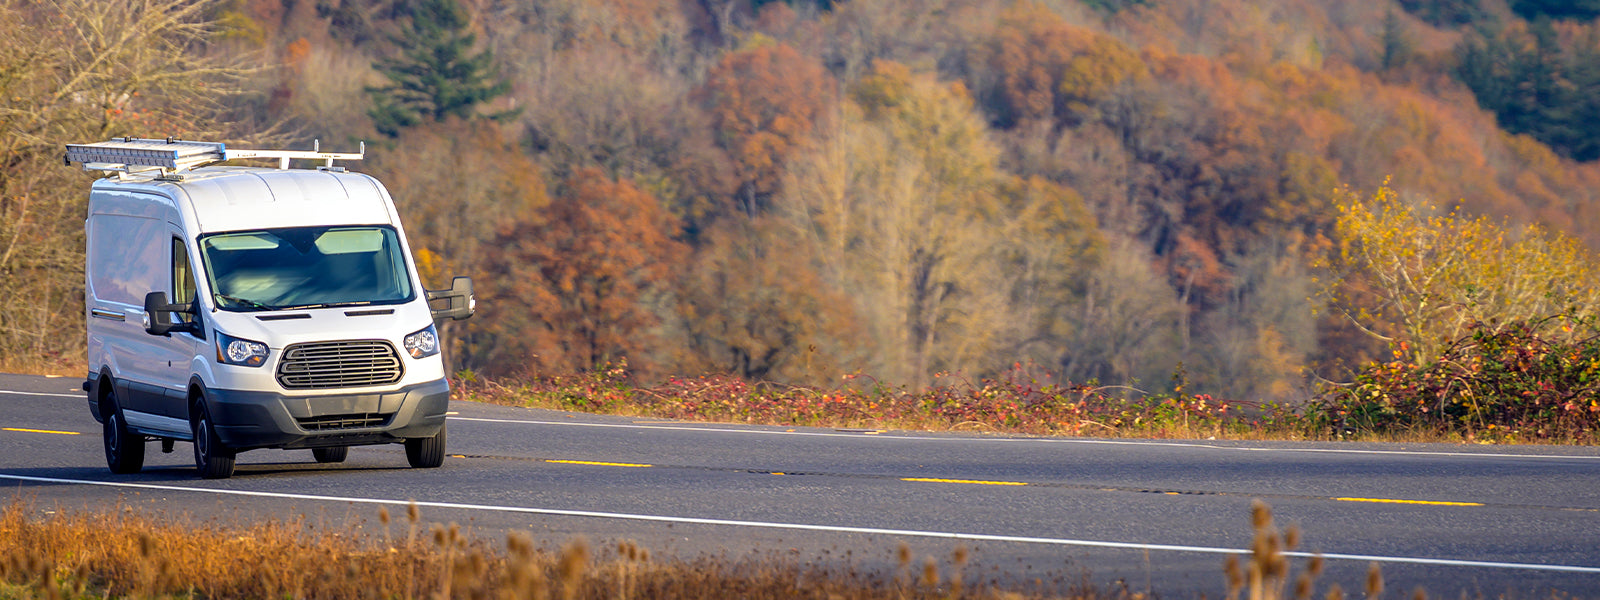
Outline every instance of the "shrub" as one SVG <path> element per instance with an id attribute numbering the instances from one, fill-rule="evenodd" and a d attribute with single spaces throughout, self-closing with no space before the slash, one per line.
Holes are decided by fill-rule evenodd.
<path id="1" fill-rule="evenodd" d="M 1596 320 L 1559 316 L 1502 325 L 1475 324 L 1468 334 L 1445 346 L 1435 359 L 1416 362 L 1402 360 L 1404 348 L 1394 350 L 1396 360 L 1366 366 L 1351 385 L 1328 388 L 1317 400 L 1319 415 L 1337 427 L 1364 432 L 1429 431 L 1497 441 L 1552 441 L 1595 442 L 1600 423 L 1600 327 Z"/>

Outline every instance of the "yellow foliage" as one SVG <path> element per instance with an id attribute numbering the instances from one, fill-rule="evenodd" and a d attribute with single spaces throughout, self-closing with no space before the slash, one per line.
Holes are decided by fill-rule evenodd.
<path id="1" fill-rule="evenodd" d="M 443 281 L 442 261 L 438 254 L 425 247 L 418 247 L 414 253 L 414 258 L 419 274 L 425 282 Z"/>
<path id="2" fill-rule="evenodd" d="M 1484 324 L 1492 330 L 1513 322 L 1557 316 L 1586 317 L 1595 313 L 1597 262 L 1595 254 L 1569 237 L 1535 226 L 1519 227 L 1441 210 L 1422 201 L 1406 202 L 1390 187 L 1382 186 L 1368 199 L 1346 189 L 1337 203 L 1336 244 L 1323 265 L 1333 271 L 1327 289 L 1331 305 L 1369 333 L 1390 342 L 1403 357 L 1421 361 L 1434 357 L 1443 345 L 1465 334 L 1472 324 Z"/>
<path id="3" fill-rule="evenodd" d="M 1147 68 L 1141 57 L 1121 42 L 1103 34 L 1087 36 L 1077 54 L 1068 60 L 1060 78 L 1059 91 L 1067 101 L 1067 108 L 1075 112 L 1085 112 L 1091 109 L 1091 104 L 1118 85 L 1129 79 L 1136 79 L 1147 75 Z"/>

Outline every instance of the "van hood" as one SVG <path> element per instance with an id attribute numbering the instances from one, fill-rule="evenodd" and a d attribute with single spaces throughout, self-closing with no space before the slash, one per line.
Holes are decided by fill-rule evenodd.
<path id="1" fill-rule="evenodd" d="M 403 337 L 432 325 L 432 318 L 425 302 L 417 300 L 405 304 L 372 306 L 346 306 L 327 308 L 249 312 L 215 311 L 209 315 L 217 330 L 230 336 L 266 343 L 273 351 L 298 343 L 347 340 L 388 340 L 399 348 Z"/>

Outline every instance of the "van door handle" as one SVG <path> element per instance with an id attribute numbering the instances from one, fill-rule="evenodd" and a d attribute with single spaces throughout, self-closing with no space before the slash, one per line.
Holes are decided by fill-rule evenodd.
<path id="1" fill-rule="evenodd" d="M 125 321 L 126 319 L 125 315 L 121 312 L 114 311 L 98 308 L 94 308 L 90 311 L 92 316 L 98 318 L 120 321 Z"/>

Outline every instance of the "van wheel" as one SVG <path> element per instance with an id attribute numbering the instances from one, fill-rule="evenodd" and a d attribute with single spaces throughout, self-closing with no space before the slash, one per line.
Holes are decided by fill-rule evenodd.
<path id="1" fill-rule="evenodd" d="M 217 438 L 203 398 L 198 398 L 193 411 L 192 427 L 194 438 L 194 453 L 197 469 L 201 477 L 207 479 L 223 479 L 232 476 L 235 463 L 235 454 L 232 450 L 225 448 Z"/>
<path id="2" fill-rule="evenodd" d="M 115 474 L 132 474 L 141 471 L 145 455 L 145 444 L 143 436 L 131 433 L 127 429 L 125 418 L 113 392 L 108 392 L 106 398 L 102 400 L 103 422 L 103 439 L 106 458 L 109 469 Z M 110 410 L 105 410 L 108 404 Z"/>
<path id="3" fill-rule="evenodd" d="M 318 463 L 341 463 L 345 461 L 349 450 L 348 446 L 317 448 L 312 449 L 313 456 Z"/>
<path id="4" fill-rule="evenodd" d="M 436 468 L 442 465 L 445 457 L 446 430 L 442 424 L 440 429 L 433 437 L 406 439 L 404 443 L 408 462 L 413 468 Z"/>

